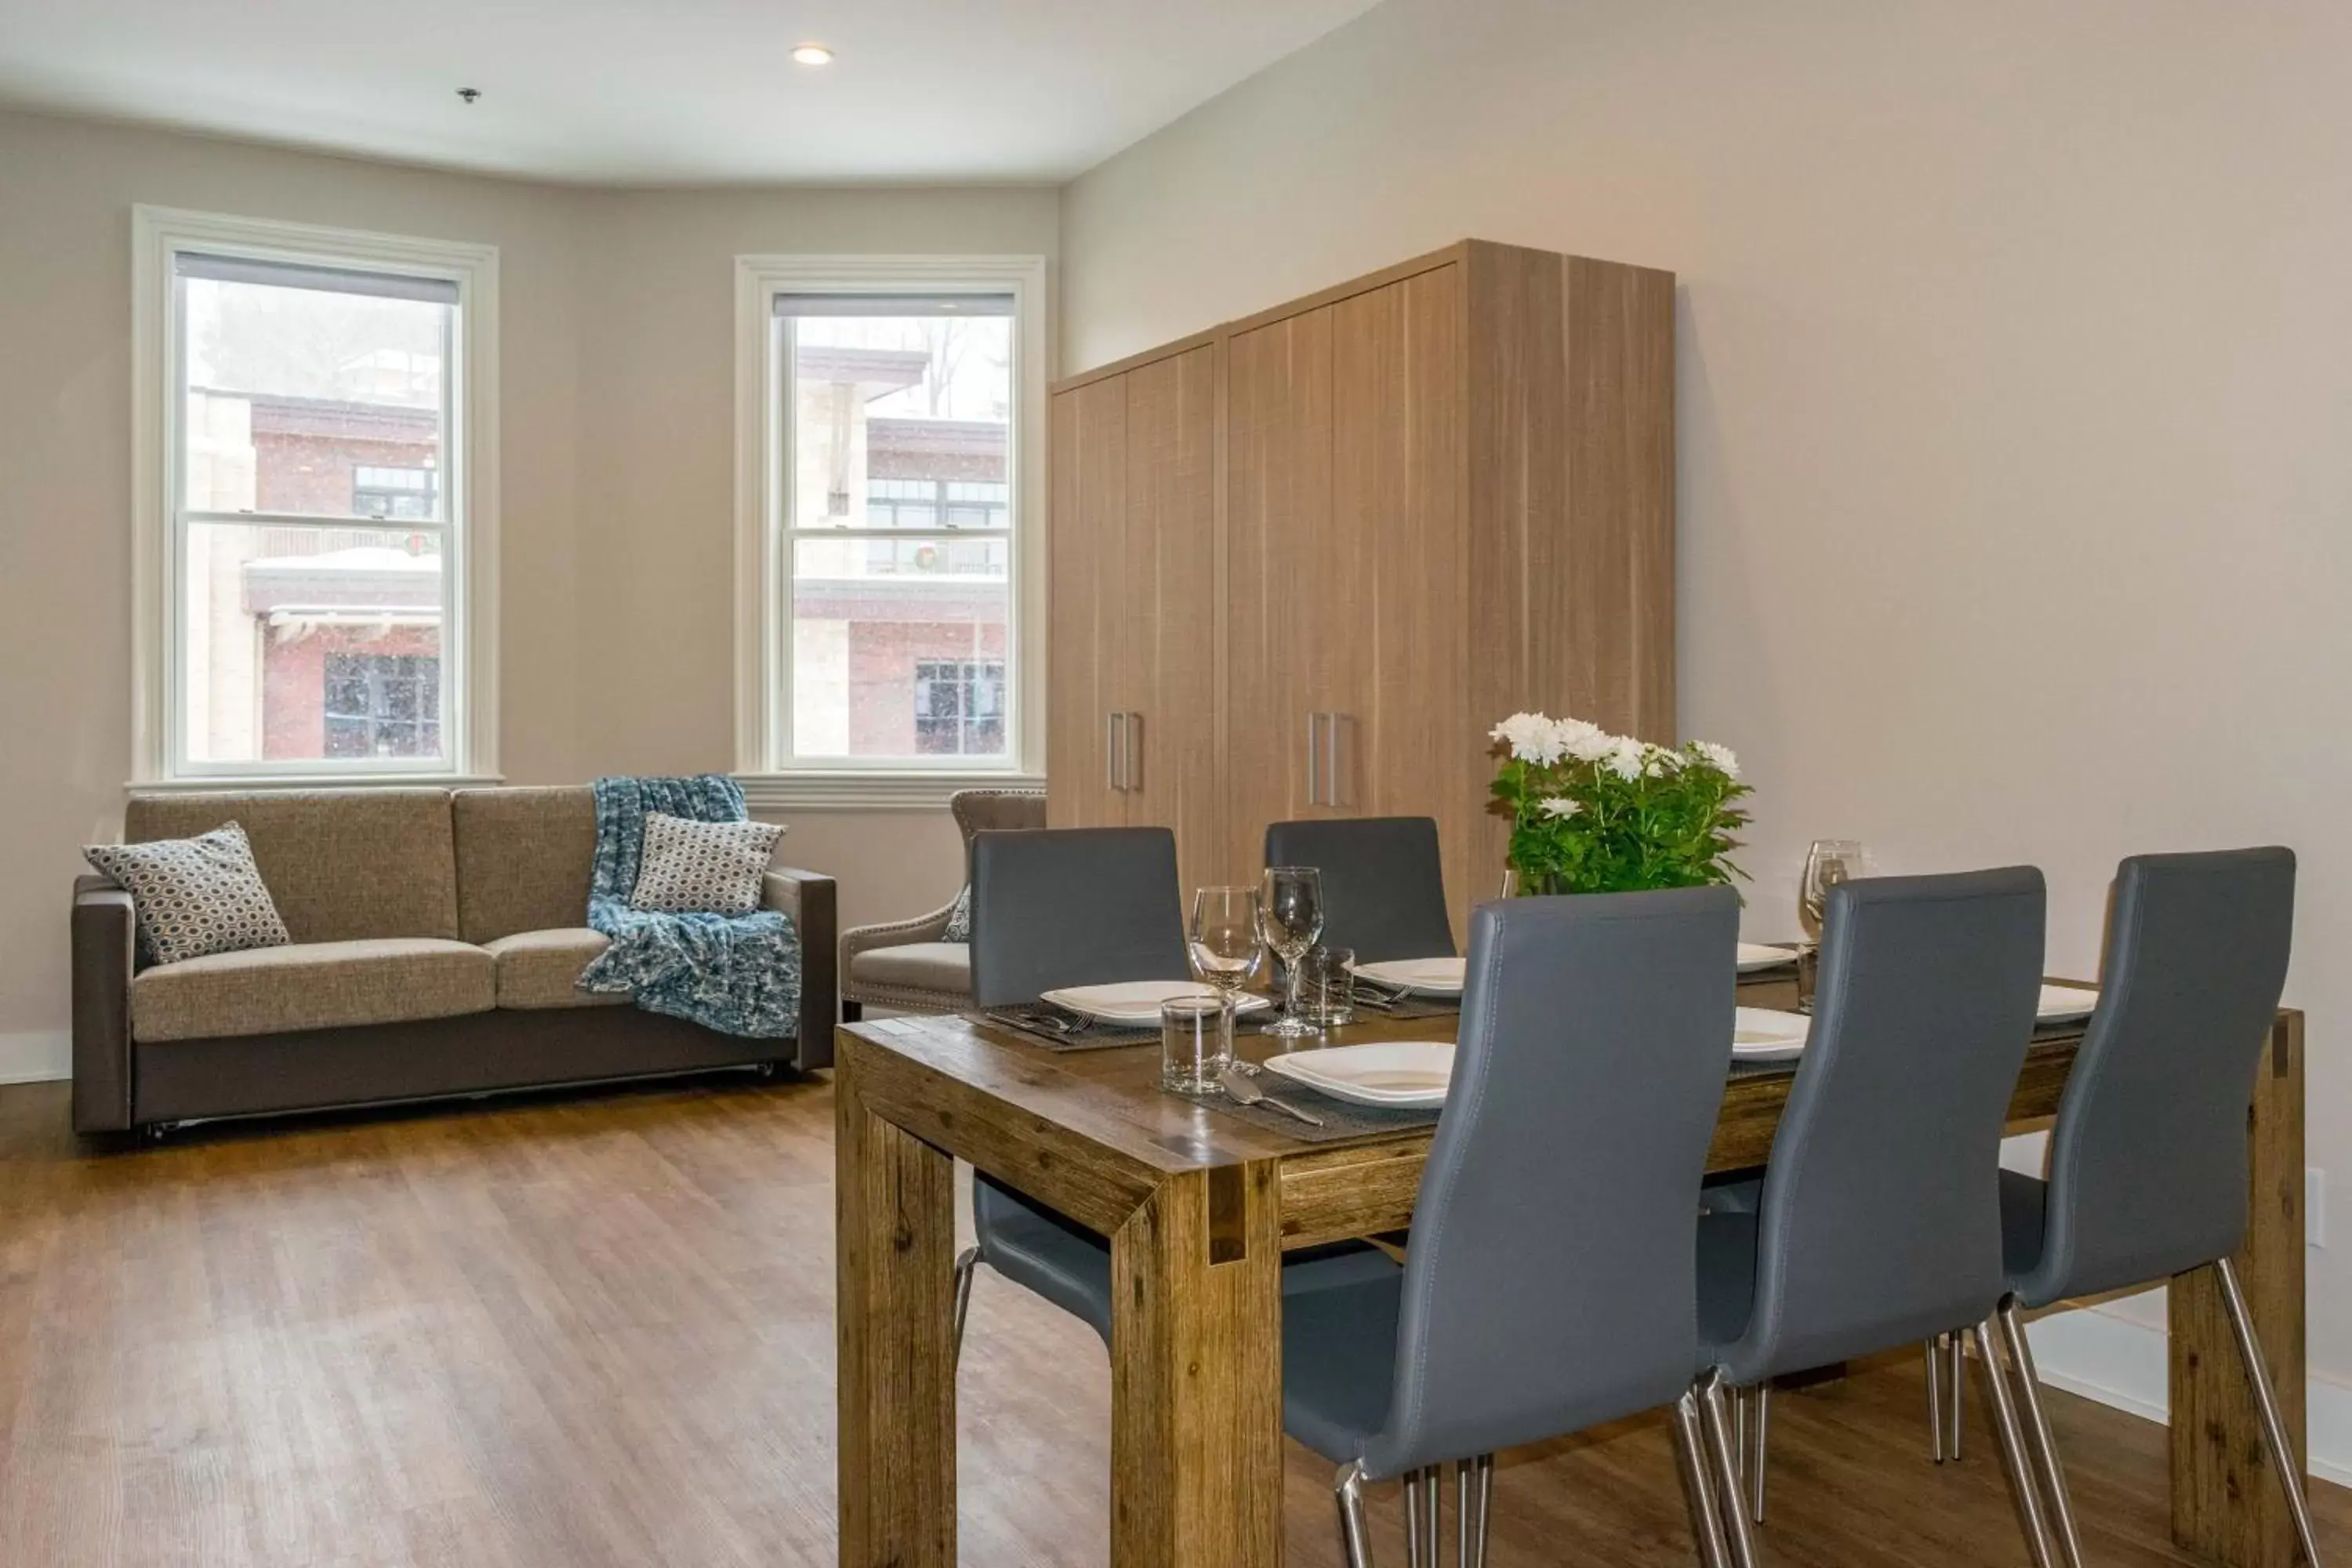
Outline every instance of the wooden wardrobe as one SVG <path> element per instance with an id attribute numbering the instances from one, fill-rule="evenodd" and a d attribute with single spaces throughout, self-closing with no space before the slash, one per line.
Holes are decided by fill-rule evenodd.
<path id="1" fill-rule="evenodd" d="M 1048 822 L 1057 826 L 1164 825 L 1176 830 L 1184 887 L 1256 879 L 1268 822 L 1311 816 L 1432 815 L 1439 822 L 1457 938 L 1466 941 L 1468 908 L 1497 890 L 1507 826 L 1486 810 L 1493 723 L 1530 707 L 1665 742 L 1674 736 L 1674 276 L 1663 271 L 1472 240 L 1061 382 L 1052 391 Z"/>

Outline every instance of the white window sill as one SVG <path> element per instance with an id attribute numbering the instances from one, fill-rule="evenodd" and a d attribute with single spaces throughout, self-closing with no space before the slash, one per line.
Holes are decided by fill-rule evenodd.
<path id="1" fill-rule="evenodd" d="M 130 781 L 125 786 L 127 794 L 141 795 L 223 792 L 314 791 L 350 788 L 436 788 L 449 789 L 499 786 L 505 783 L 504 775 L 442 773 L 376 773 L 221 775 Z"/>
<path id="2" fill-rule="evenodd" d="M 909 770 L 860 772 L 814 770 L 793 773 L 739 773 L 733 775 L 752 809 L 831 812 L 945 810 L 952 795 L 963 789 L 1042 790 L 1046 783 L 1042 775 L 1002 771 L 931 772 Z"/>

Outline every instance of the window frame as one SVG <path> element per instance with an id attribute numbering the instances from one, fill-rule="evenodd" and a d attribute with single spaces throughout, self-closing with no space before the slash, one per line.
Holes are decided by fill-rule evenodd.
<path id="1" fill-rule="evenodd" d="M 961 787 L 1043 784 L 1045 711 L 1045 441 L 1049 318 L 1045 258 L 1035 255 L 920 256 L 746 255 L 736 258 L 737 357 L 736 774 L 754 805 L 806 809 L 919 809 L 940 807 Z M 998 763 L 966 756 L 804 758 L 791 753 L 792 536 L 787 510 L 793 456 L 787 390 L 773 322 L 777 296 L 803 293 L 890 296 L 954 293 L 1011 295 L 1013 301 L 1012 422 L 1007 461 L 1007 751 Z"/>
<path id="2" fill-rule="evenodd" d="M 498 783 L 498 250 L 493 247 L 142 205 L 133 207 L 133 787 L 142 789 Z M 457 316 L 443 371 L 446 415 L 437 470 L 444 519 L 423 525 L 442 537 L 446 598 L 441 628 L 443 757 L 193 761 L 184 739 L 181 560 L 184 510 L 182 285 L 176 259 L 186 253 L 439 279 L 456 286 Z M 303 515 L 281 520 L 296 525 L 415 531 L 415 520 L 330 519 Z M 248 517 L 255 527 L 282 521 L 257 510 Z"/>

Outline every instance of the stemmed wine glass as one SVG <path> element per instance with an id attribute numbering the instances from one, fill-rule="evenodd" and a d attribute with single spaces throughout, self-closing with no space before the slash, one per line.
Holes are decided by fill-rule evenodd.
<path id="1" fill-rule="evenodd" d="M 1800 885 L 1800 914 L 1806 939 L 1799 956 L 1799 1012 L 1810 1012 L 1828 895 L 1832 888 L 1864 875 L 1864 847 L 1857 841 L 1847 839 L 1824 839 L 1813 841 L 1806 858 Z"/>
<path id="2" fill-rule="evenodd" d="M 1281 958 L 1287 972 L 1283 1016 L 1264 1026 L 1264 1033 L 1286 1037 L 1318 1033 L 1318 1026 L 1302 1016 L 1300 984 L 1300 959 L 1319 940 L 1325 921 L 1318 870 L 1304 867 L 1270 867 L 1264 872 L 1259 916 L 1265 943 Z"/>
<path id="3" fill-rule="evenodd" d="M 1265 952 L 1259 926 L 1259 894 L 1256 889 L 1223 885 L 1196 890 L 1189 935 L 1190 960 L 1196 977 L 1218 993 L 1229 1013 L 1234 1008 L 1239 993 L 1259 973 Z"/>

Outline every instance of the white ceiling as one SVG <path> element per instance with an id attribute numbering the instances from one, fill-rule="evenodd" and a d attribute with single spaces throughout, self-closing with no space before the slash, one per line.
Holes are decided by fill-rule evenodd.
<path id="1" fill-rule="evenodd" d="M 1058 181 L 1075 174 L 1373 5 L 1371 0 L 0 0 L 0 102 L 166 123 L 205 132 L 478 171 L 592 183 Z M 816 71 L 791 63 L 788 49 L 805 39 L 835 47 L 837 63 Z M 469 108 L 455 93 L 470 85 L 483 97 Z"/>

